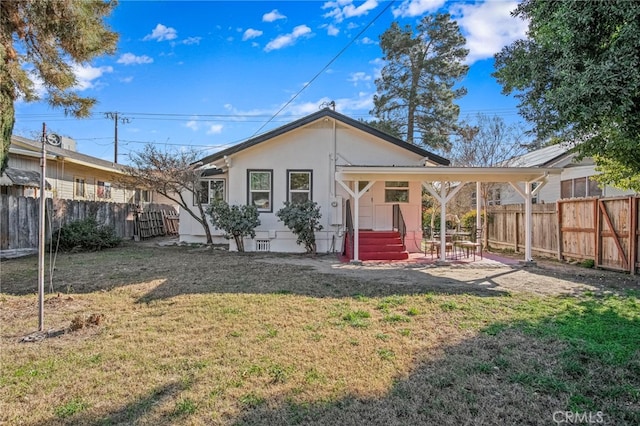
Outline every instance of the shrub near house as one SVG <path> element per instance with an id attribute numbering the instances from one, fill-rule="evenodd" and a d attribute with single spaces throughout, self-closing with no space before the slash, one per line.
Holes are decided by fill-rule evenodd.
<path id="1" fill-rule="evenodd" d="M 297 244 L 304 244 L 307 253 L 316 253 L 315 232 L 324 229 L 320 223 L 320 206 L 315 202 L 308 200 L 301 203 L 284 202 L 285 206 L 276 213 L 277 217 L 297 236 Z"/>

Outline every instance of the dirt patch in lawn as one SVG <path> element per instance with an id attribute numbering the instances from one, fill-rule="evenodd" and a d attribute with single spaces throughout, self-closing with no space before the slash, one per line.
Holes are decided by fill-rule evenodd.
<path id="1" fill-rule="evenodd" d="M 458 294 L 493 295 L 521 292 L 543 295 L 580 294 L 586 291 L 597 293 L 615 293 L 631 289 L 640 291 L 640 277 L 623 273 L 585 268 L 550 260 L 537 260 L 536 266 L 473 263 L 460 265 L 438 266 L 416 262 L 368 262 L 358 265 L 341 262 L 335 254 L 321 254 L 317 255 L 262 253 L 231 253 L 218 247 L 196 247 L 167 244 L 166 240 L 139 242 L 129 242 L 120 248 L 93 253 L 71 253 L 59 254 L 54 265 L 47 259 L 47 271 L 45 279 L 47 293 L 53 295 L 107 291 L 120 286 L 157 280 L 163 282 L 141 298 L 148 300 L 173 296 L 184 293 L 205 292 L 214 285 L 217 291 L 237 293 L 290 293 L 321 297 L 353 296 L 355 293 L 373 297 L 397 294 L 415 294 L 431 292 Z M 17 295 L 37 293 L 37 256 L 2 261 L 2 278 L 0 292 Z M 349 286 L 339 285 L 339 280 L 348 280 Z M 62 302 L 61 298 L 51 300 L 50 304 Z"/>

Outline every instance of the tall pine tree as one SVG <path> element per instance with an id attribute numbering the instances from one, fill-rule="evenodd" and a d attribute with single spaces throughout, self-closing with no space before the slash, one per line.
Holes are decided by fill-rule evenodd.
<path id="1" fill-rule="evenodd" d="M 426 15 L 417 26 L 415 32 L 409 24 L 402 29 L 395 21 L 380 37 L 380 43 L 386 64 L 382 70 L 380 78 L 376 80 L 378 94 L 374 96 L 374 109 L 370 112 L 382 121 L 395 123 L 395 127 L 400 129 L 407 142 L 446 151 L 450 149 L 450 134 L 456 131 L 459 112 L 459 107 L 453 102 L 467 93 L 463 87 L 453 88 L 468 72 L 468 66 L 463 63 L 469 51 L 464 47 L 466 40 L 462 35 L 456 21 L 452 20 L 449 14 Z"/>

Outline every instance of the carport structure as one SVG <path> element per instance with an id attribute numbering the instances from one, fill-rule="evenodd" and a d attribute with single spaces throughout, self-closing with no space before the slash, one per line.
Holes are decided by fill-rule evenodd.
<path id="1" fill-rule="evenodd" d="M 446 229 L 446 205 L 467 183 L 476 182 L 476 193 L 480 194 L 480 183 L 508 183 L 525 201 L 525 261 L 532 261 L 532 200 L 545 184 L 549 175 L 562 173 L 560 168 L 521 167 L 456 167 L 444 166 L 440 167 L 368 166 L 343 165 L 336 168 L 335 180 L 354 200 L 354 241 L 353 262 L 359 262 L 359 215 L 360 199 L 369 188 L 377 181 L 419 181 L 422 185 L 441 205 L 440 229 Z M 440 233 L 440 261 L 446 262 L 446 245 L 445 232 Z M 481 199 L 478 195 L 476 199 L 476 226 L 481 227 Z M 369 182 L 359 191 L 360 182 Z M 456 183 L 453 187 L 445 183 Z M 534 189 L 534 183 L 538 183 Z"/>

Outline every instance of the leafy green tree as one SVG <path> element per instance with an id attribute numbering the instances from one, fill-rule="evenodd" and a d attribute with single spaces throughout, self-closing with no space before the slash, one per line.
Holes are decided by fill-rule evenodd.
<path id="1" fill-rule="evenodd" d="M 35 82 L 40 82 L 48 94 L 46 100 L 53 107 L 62 107 L 66 113 L 76 117 L 89 116 L 91 107 L 96 103 L 95 99 L 79 96 L 74 88 L 78 82 L 73 72 L 73 65 L 86 62 L 105 53 L 111 54 L 115 52 L 118 35 L 105 25 L 104 20 L 116 6 L 117 2 L 108 0 L 1 0 L 0 6 L 0 172 L 6 168 L 8 150 L 15 120 L 14 102 L 20 97 L 27 101 L 39 100 Z"/>
<path id="2" fill-rule="evenodd" d="M 534 132 L 540 140 L 552 140 L 556 138 L 576 143 L 578 153 L 600 159 L 601 170 L 610 167 L 640 174 L 640 157 L 638 150 L 640 137 L 640 2 L 622 0 L 600 1 L 577 1 L 524 0 L 514 11 L 513 15 L 529 22 L 528 39 L 515 41 L 496 55 L 496 76 L 506 94 L 514 93 L 520 101 L 519 109 L 523 117 L 535 125 Z M 614 169 L 611 178 L 617 177 Z"/>
<path id="3" fill-rule="evenodd" d="M 447 14 L 426 15 L 417 26 L 415 32 L 409 24 L 402 29 L 396 21 L 380 37 L 380 43 L 386 64 L 376 82 L 378 92 L 374 97 L 374 109 L 370 112 L 383 122 L 391 122 L 400 130 L 408 143 L 417 143 L 437 149 L 449 150 L 450 146 L 449 135 L 456 132 L 459 107 L 453 102 L 467 93 L 463 87 L 453 88 L 467 73 L 469 67 L 463 63 L 469 51 L 464 47 L 465 41 L 456 22 Z"/>
<path id="4" fill-rule="evenodd" d="M 255 228 L 260 225 L 258 209 L 255 205 L 245 205 L 241 206 L 233 205 L 229 205 L 223 201 L 216 201 L 210 205 L 207 211 L 211 218 L 214 225 L 225 232 L 225 238 L 229 239 L 234 238 L 237 248 L 239 252 L 244 252 L 244 237 L 248 236 L 255 238 Z"/>
<path id="5" fill-rule="evenodd" d="M 204 207 L 209 201 L 208 187 L 203 188 L 201 177 L 202 171 L 194 166 L 198 157 L 197 153 L 192 150 L 173 150 L 163 151 L 148 143 L 140 152 L 132 152 L 129 156 L 130 165 L 123 166 L 126 177 L 119 182 L 122 186 L 148 189 L 159 193 L 177 204 L 204 228 L 207 244 L 212 244 L 212 236 Z"/>
<path id="6" fill-rule="evenodd" d="M 601 173 L 592 177 L 602 185 L 608 184 L 623 189 L 630 189 L 640 193 L 640 173 L 637 171 L 630 168 L 613 159 L 596 156 L 594 158 L 597 165 L 595 170 Z"/>
<path id="7" fill-rule="evenodd" d="M 316 202 L 309 200 L 304 201 L 306 202 L 298 203 L 285 202 L 283 207 L 275 214 L 297 237 L 297 244 L 303 244 L 307 253 L 316 254 L 316 248 L 315 232 L 323 229 L 319 222 L 321 217 L 320 211 L 320 207 Z"/>

